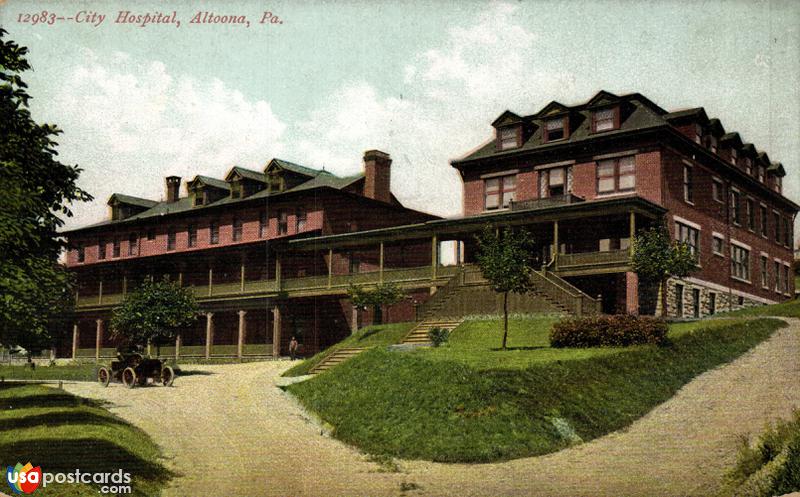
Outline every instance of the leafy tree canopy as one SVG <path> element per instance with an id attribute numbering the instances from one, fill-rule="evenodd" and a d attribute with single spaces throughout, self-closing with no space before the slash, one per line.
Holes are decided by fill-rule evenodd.
<path id="1" fill-rule="evenodd" d="M 54 320 L 68 312 L 72 304 L 69 275 L 58 262 L 58 257 L 64 246 L 64 240 L 58 237 L 57 229 L 63 225 L 62 216 L 71 216 L 70 203 L 91 200 L 91 196 L 75 184 L 81 170 L 76 166 L 62 164 L 57 160 L 56 143 L 53 138 L 62 132 L 55 125 L 38 124 L 33 120 L 28 107 L 30 96 L 20 74 L 31 68 L 26 59 L 27 49 L 6 38 L 7 31 L 0 29 L 0 189 L 3 193 L 3 200 L 0 204 L 0 335 L 0 342 L 36 348 L 50 341 L 48 330 L 54 328 Z"/>
<path id="2" fill-rule="evenodd" d="M 113 337 L 122 337 L 130 344 L 143 346 L 149 341 L 158 345 L 174 340 L 179 330 L 190 325 L 196 320 L 199 309 L 191 289 L 183 287 L 166 279 L 156 282 L 147 280 L 134 291 L 128 294 L 120 307 L 115 309 L 110 323 Z"/>
<path id="3" fill-rule="evenodd" d="M 515 230 L 506 227 L 500 234 L 487 225 L 477 238 L 478 246 L 477 261 L 484 277 L 488 280 L 494 291 L 501 293 L 525 293 L 531 289 L 530 273 L 533 269 L 533 240 L 529 232 L 523 229 Z"/>
<path id="4" fill-rule="evenodd" d="M 672 241 L 665 223 L 661 223 L 639 233 L 635 238 L 633 258 L 633 268 L 640 278 L 655 282 L 659 282 L 671 276 L 682 278 L 687 276 L 693 272 L 697 266 L 695 257 L 686 243 Z"/>

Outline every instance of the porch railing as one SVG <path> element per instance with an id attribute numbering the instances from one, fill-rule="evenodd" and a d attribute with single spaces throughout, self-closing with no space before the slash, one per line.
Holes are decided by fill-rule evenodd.
<path id="1" fill-rule="evenodd" d="M 577 203 L 584 201 L 584 198 L 568 193 L 569 194 L 521 201 L 511 201 L 511 211 L 520 210 L 524 210 L 545 208 Z"/>
<path id="2" fill-rule="evenodd" d="M 557 260 L 556 269 L 560 270 L 594 266 L 621 265 L 630 263 L 630 251 L 626 249 L 615 250 L 598 252 L 563 254 L 559 254 Z"/>

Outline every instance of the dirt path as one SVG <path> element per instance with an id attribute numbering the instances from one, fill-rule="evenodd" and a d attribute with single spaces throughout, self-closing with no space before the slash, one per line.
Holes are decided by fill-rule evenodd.
<path id="1" fill-rule="evenodd" d="M 791 320 L 791 327 L 778 331 L 773 337 L 733 363 L 705 373 L 681 389 L 678 394 L 623 431 L 551 455 L 486 465 L 451 465 L 401 460 L 399 473 L 379 473 L 379 466 L 348 446 L 320 434 L 319 426 L 308 420 L 296 403 L 273 384 L 280 373 L 290 365 L 287 361 L 224 366 L 196 366 L 195 370 L 209 372 L 179 378 L 174 389 L 156 387 L 127 390 L 116 384 L 106 389 L 92 384 L 68 385 L 69 391 L 84 396 L 107 399 L 115 405 L 111 410 L 148 432 L 165 451 L 174 470 L 181 474 L 164 493 L 169 496 L 386 496 L 390 495 L 473 496 L 707 496 L 716 492 L 723 472 L 732 465 L 739 435 L 760 431 L 767 420 L 788 415 L 793 406 L 800 407 L 800 321 Z"/>

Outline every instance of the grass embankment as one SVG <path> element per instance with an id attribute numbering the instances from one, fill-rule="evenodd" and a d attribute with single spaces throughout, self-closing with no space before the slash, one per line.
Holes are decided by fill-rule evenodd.
<path id="1" fill-rule="evenodd" d="M 796 410 L 789 421 L 780 420 L 769 427 L 752 443 L 744 438 L 738 457 L 737 464 L 728 476 L 730 485 L 725 494 L 740 497 L 767 497 L 800 491 L 800 410 Z"/>
<path id="2" fill-rule="evenodd" d="M 24 365 L 10 365 L 0 366 L 0 377 L 7 379 L 30 380 L 47 380 L 90 381 L 96 379 L 96 373 L 97 365 L 93 363 L 78 363 L 69 365 L 53 366 L 38 366 L 34 369 Z"/>
<path id="3" fill-rule="evenodd" d="M 398 343 L 409 333 L 414 326 L 414 323 L 406 322 L 408 323 L 397 323 L 364 327 L 357 332 L 338 343 L 299 363 L 295 366 L 285 372 L 282 376 L 299 376 L 307 374 L 312 368 L 318 364 L 325 358 L 337 350 L 344 348 L 377 347 L 382 346 L 386 346 Z"/>
<path id="4" fill-rule="evenodd" d="M 171 474 L 159 462 L 160 450 L 145 433 L 111 414 L 96 402 L 73 396 L 57 389 L 36 385 L 5 385 L 0 388 L 0 459 L 7 465 L 24 464 L 30 461 L 35 466 L 41 466 L 44 473 L 74 472 L 76 468 L 84 472 L 115 472 L 120 469 L 133 475 L 132 495 L 149 496 L 158 495 Z M 99 486 L 64 483 L 38 487 L 35 495 L 67 497 L 98 496 Z"/>
<path id="5" fill-rule="evenodd" d="M 758 306 L 750 307 L 722 314 L 724 316 L 744 316 L 748 317 L 767 316 L 800 317 L 800 300 L 794 299 L 783 303 L 771 305 Z"/>
<path id="6" fill-rule="evenodd" d="M 469 321 L 454 331 L 450 343 L 442 348 L 399 353 L 376 347 L 314 379 L 287 387 L 301 402 L 335 427 L 335 436 L 370 453 L 414 459 L 459 462 L 486 462 L 543 454 L 623 428 L 675 394 L 677 390 L 700 373 L 734 359 L 763 340 L 785 323 L 778 320 L 738 321 L 708 321 L 671 325 L 669 347 L 637 346 L 624 349 L 549 349 L 546 344 L 551 321 L 539 319 L 512 320 L 510 336 L 512 350 L 498 352 L 500 321 Z"/>

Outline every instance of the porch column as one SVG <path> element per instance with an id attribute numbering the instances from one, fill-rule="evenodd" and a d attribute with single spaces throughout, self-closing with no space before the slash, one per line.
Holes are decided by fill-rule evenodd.
<path id="1" fill-rule="evenodd" d="M 180 333 L 179 332 L 176 336 L 175 349 L 175 358 L 176 362 L 179 359 L 180 355 L 180 349 L 182 342 L 182 338 Z"/>
<path id="2" fill-rule="evenodd" d="M 557 267 L 558 256 L 559 252 L 559 227 L 558 220 L 555 220 L 553 225 L 554 231 L 553 237 L 554 243 L 553 242 L 554 247 L 552 260 L 553 260 L 555 266 Z"/>
<path id="3" fill-rule="evenodd" d="M 183 287 L 183 273 L 182 271 L 178 273 L 178 282 L 180 287 Z"/>
<path id="4" fill-rule="evenodd" d="M 243 356 L 243 349 L 245 340 L 246 332 L 246 317 L 247 311 L 241 309 L 238 313 L 239 318 L 237 350 L 237 356 L 240 360 Z"/>
<path id="5" fill-rule="evenodd" d="M 279 307 L 275 306 L 273 309 L 273 352 L 272 354 L 274 358 L 278 358 L 280 356 L 281 340 L 281 312 Z"/>
<path id="6" fill-rule="evenodd" d="M 122 293 L 124 299 L 127 293 L 127 279 L 126 275 L 123 275 L 122 288 Z"/>
<path id="7" fill-rule="evenodd" d="M 102 276 L 99 280 L 98 302 L 98 304 L 102 304 L 103 294 L 103 283 Z"/>
<path id="8" fill-rule="evenodd" d="M 104 323 L 102 319 L 96 319 L 96 350 L 95 357 L 98 361 L 100 357 L 100 351 L 102 344 Z"/>
<path id="9" fill-rule="evenodd" d="M 208 279 L 208 296 L 212 296 L 213 276 L 213 268 L 209 266 Z"/>
<path id="10" fill-rule="evenodd" d="M 79 344 L 79 325 L 76 321 L 73 326 L 73 332 L 72 355 L 73 360 L 77 358 L 77 352 Z"/>
<path id="11" fill-rule="evenodd" d="M 626 307 L 626 313 L 632 315 L 638 315 L 639 308 L 638 289 L 638 275 L 633 272 L 626 272 L 625 275 Z"/>
<path id="12" fill-rule="evenodd" d="M 214 329 L 213 316 L 214 314 L 211 312 L 206 312 L 206 329 L 205 352 L 205 358 L 209 359 L 211 355 L 211 349 L 213 342 Z"/>
<path id="13" fill-rule="evenodd" d="M 332 259 L 333 255 L 333 251 L 331 247 L 328 252 L 328 259 L 327 266 L 328 272 L 328 278 L 327 287 L 330 289 L 332 286 L 332 267 L 333 261 Z"/>
<path id="14" fill-rule="evenodd" d="M 432 280 L 435 280 L 437 278 L 438 262 L 438 237 L 435 233 L 432 238 Z"/>
<path id="15" fill-rule="evenodd" d="M 245 275 L 246 269 L 244 261 L 242 261 L 240 268 L 240 291 L 243 293 L 245 290 Z"/>
<path id="16" fill-rule="evenodd" d="M 314 305 L 314 322 L 313 329 L 312 350 L 312 354 L 316 354 L 319 350 L 319 305 Z"/>
<path id="17" fill-rule="evenodd" d="M 629 220 L 629 233 L 630 239 L 629 248 L 630 256 L 633 257 L 634 247 L 634 241 L 636 229 L 635 213 L 630 211 Z"/>
<path id="18" fill-rule="evenodd" d="M 357 333 L 358 329 L 358 309 L 356 305 L 352 305 L 352 311 L 351 334 Z"/>
<path id="19" fill-rule="evenodd" d="M 278 255 L 276 255 L 276 258 L 275 263 L 276 261 L 275 277 L 277 289 L 280 290 L 281 288 L 281 257 Z"/>
<path id="20" fill-rule="evenodd" d="M 384 279 L 384 242 L 380 242 L 379 257 L 379 283 L 383 285 Z"/>

